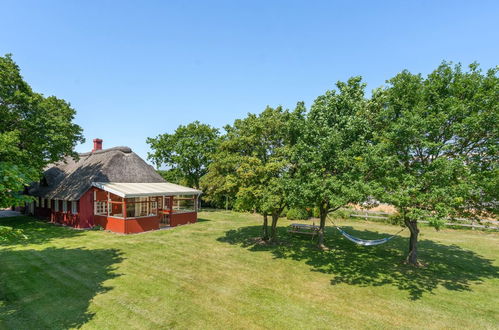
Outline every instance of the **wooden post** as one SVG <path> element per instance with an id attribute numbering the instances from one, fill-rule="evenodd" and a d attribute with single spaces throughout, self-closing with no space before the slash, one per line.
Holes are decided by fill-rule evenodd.
<path id="1" fill-rule="evenodd" d="M 126 220 L 127 214 L 126 201 L 125 197 L 122 197 L 122 205 L 123 219 Z"/>
<path id="2" fill-rule="evenodd" d="M 109 202 L 110 198 L 110 194 L 111 193 L 107 192 L 107 203 L 106 201 L 107 215 L 109 218 L 110 214 L 110 209 L 109 204 L 110 204 Z"/>

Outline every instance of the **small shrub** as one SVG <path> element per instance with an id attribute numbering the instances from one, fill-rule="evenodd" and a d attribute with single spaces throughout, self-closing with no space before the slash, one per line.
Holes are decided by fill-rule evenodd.
<path id="1" fill-rule="evenodd" d="M 94 226 L 90 229 L 92 230 L 99 231 L 104 230 L 104 228 L 102 226 L 98 225 Z"/>
<path id="2" fill-rule="evenodd" d="M 0 242 L 8 242 L 17 240 L 22 239 L 26 239 L 28 238 L 21 229 L 13 229 L 12 227 L 4 226 L 0 226 Z"/>
<path id="3" fill-rule="evenodd" d="M 329 216 L 334 219 L 348 219 L 353 212 L 350 210 L 341 209 L 330 213 Z"/>
<path id="4" fill-rule="evenodd" d="M 289 209 L 286 215 L 288 220 L 305 220 L 309 218 L 309 217 L 308 213 L 306 209 L 294 208 L 290 208 L 292 209 Z"/>

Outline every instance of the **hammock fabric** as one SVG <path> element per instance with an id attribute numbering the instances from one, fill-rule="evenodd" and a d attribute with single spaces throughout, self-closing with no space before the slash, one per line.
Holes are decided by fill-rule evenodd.
<path id="1" fill-rule="evenodd" d="M 405 229 L 405 228 L 401 229 L 400 231 L 393 235 L 382 239 L 372 240 L 364 240 L 353 236 L 347 233 L 337 226 L 332 219 L 328 216 L 327 215 L 328 220 L 333 224 L 344 237 L 353 242 L 359 245 L 368 246 L 373 246 L 383 244 L 387 242 L 393 238 Z"/>
<path id="2" fill-rule="evenodd" d="M 347 233 L 338 227 L 336 227 L 341 234 L 346 238 L 351 241 L 357 244 L 365 246 L 373 246 L 383 244 L 387 242 L 396 236 L 394 235 L 386 238 L 374 240 L 365 240 L 358 238 L 355 237 Z"/>

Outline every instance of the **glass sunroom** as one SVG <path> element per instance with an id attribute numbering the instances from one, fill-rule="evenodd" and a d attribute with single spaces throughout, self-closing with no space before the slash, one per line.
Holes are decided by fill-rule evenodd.
<path id="1" fill-rule="evenodd" d="M 196 222 L 199 198 L 202 191 L 170 183 L 99 183 L 93 183 L 94 190 L 93 194 L 94 214 L 94 223 L 112 231 L 130 233 L 158 229 L 164 226 L 174 226 Z"/>

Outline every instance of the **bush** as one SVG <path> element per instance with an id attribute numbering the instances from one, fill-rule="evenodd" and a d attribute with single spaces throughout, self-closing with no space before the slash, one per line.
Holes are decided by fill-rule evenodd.
<path id="1" fill-rule="evenodd" d="M 334 219 L 348 219 L 353 212 L 350 210 L 340 209 L 329 214 L 330 217 Z"/>
<path id="2" fill-rule="evenodd" d="M 306 209 L 294 208 L 290 208 L 292 209 L 289 209 L 286 215 L 288 220 L 307 220 L 309 217 L 308 213 Z"/>
<path id="3" fill-rule="evenodd" d="M 22 230 L 18 229 L 14 229 L 11 227 L 4 226 L 0 226 L 0 242 L 6 242 L 13 241 L 21 239 L 27 239 L 27 237 L 23 232 Z"/>

